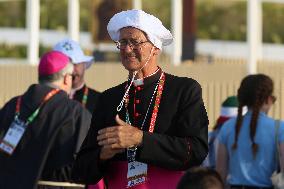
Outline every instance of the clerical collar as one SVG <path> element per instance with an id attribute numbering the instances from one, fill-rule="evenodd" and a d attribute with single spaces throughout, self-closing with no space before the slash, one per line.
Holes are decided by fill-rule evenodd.
<path id="1" fill-rule="evenodd" d="M 84 87 L 85 83 L 83 82 L 80 86 L 76 88 L 72 88 L 69 96 L 70 99 L 74 99 L 73 98 L 76 92 L 80 90 Z"/>
<path id="2" fill-rule="evenodd" d="M 137 79 L 133 81 L 133 84 L 135 87 L 143 85 L 149 83 L 151 83 L 157 80 L 158 77 L 159 79 L 160 74 L 156 74 L 159 73 L 161 73 L 161 68 L 159 67 L 155 72 L 147 76 L 140 79 Z"/>

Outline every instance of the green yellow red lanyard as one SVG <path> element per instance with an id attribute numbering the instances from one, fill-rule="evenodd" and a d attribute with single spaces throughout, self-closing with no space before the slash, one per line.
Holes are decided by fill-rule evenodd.
<path id="1" fill-rule="evenodd" d="M 89 90 L 87 86 L 85 86 L 84 91 L 84 92 L 81 104 L 84 106 L 82 107 L 85 107 L 88 99 L 88 94 Z"/>
<path id="2" fill-rule="evenodd" d="M 34 121 L 34 120 L 37 116 L 43 104 L 46 102 L 52 97 L 60 91 L 59 89 L 54 89 L 48 93 L 44 98 L 40 105 L 39 106 L 28 118 L 26 122 L 26 126 L 27 125 Z M 18 118 L 20 114 L 20 109 L 22 97 L 21 95 L 19 98 L 18 96 L 16 107 L 15 118 Z"/>

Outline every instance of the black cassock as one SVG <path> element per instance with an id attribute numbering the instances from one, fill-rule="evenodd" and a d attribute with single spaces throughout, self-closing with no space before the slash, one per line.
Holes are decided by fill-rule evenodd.
<path id="1" fill-rule="evenodd" d="M 63 90 L 56 94 L 43 105 L 38 115 L 32 123 L 27 128 L 21 140 L 13 154 L 9 156 L 0 151 L 0 189 L 29 189 L 36 188 L 36 184 L 39 179 L 50 181 L 70 181 L 71 169 L 75 154 L 79 148 L 87 133 L 86 127 L 89 127 L 91 119 L 90 113 L 86 110 L 77 102 L 68 99 L 67 95 Z M 26 120 L 39 106 L 44 97 L 52 88 L 45 85 L 36 84 L 30 86 L 28 90 L 23 94 L 20 112 L 20 119 Z M 2 140 L 14 118 L 17 96 L 8 102 L 0 111 L 0 140 Z"/>
<path id="2" fill-rule="evenodd" d="M 97 91 L 86 86 L 86 85 L 85 84 L 82 88 L 75 92 L 74 97 L 73 95 L 73 99 L 81 103 L 82 103 L 83 98 L 85 89 L 86 87 L 88 88 L 88 93 L 86 106 L 85 106 L 89 111 L 92 114 L 97 104 L 100 93 L 100 92 Z"/>
<path id="3" fill-rule="evenodd" d="M 207 134 L 208 136 L 208 119 L 205 107 L 202 98 L 201 86 L 193 79 L 166 74 L 164 88 L 161 99 L 154 132 L 149 134 L 148 130 L 154 104 L 152 101 L 144 126 L 143 131 L 144 131 L 142 145 L 138 147 L 136 159 L 138 161 L 169 170 L 176 171 L 185 170 L 193 166 L 200 165 L 206 156 L 208 151 Z M 116 109 L 120 102 L 124 94 L 126 87 L 126 82 L 117 86 L 107 90 L 101 94 L 97 108 L 95 110 L 90 129 L 77 157 L 73 171 L 73 179 L 82 183 L 95 183 L 103 176 L 108 174 L 107 172 L 110 162 L 117 161 L 126 161 L 126 153 L 116 155 L 110 160 L 103 163 L 99 161 L 100 148 L 97 143 L 96 139 L 98 130 L 110 126 L 117 125 L 115 122 L 115 117 L 117 113 Z M 129 103 L 128 108 L 131 123 L 136 126 L 141 127 L 143 121 L 155 89 L 159 80 L 161 74 L 161 70 L 155 74 L 144 79 L 144 84 L 140 86 L 132 86 L 129 95 Z M 124 106 L 119 113 L 120 118 L 125 120 L 126 114 L 126 110 Z M 116 174 L 120 174 L 118 169 Z"/>

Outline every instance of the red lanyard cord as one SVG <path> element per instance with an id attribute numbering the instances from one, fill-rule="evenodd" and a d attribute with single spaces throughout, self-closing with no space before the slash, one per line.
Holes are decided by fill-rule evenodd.
<path id="1" fill-rule="evenodd" d="M 52 97 L 60 91 L 59 89 L 54 89 L 47 94 L 46 95 L 43 99 L 39 106 L 28 118 L 26 122 L 27 125 L 31 123 L 37 116 L 39 112 L 39 111 L 44 103 L 46 102 Z M 22 98 L 22 96 L 18 97 L 16 107 L 15 116 L 17 119 L 20 114 L 20 109 Z"/>

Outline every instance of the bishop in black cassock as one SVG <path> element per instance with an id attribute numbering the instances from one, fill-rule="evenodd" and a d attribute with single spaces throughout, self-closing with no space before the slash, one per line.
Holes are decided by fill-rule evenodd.
<path id="1" fill-rule="evenodd" d="M 39 107 L 39 113 L 28 126 L 11 156 L 0 150 L 0 189 L 29 189 L 36 188 L 38 180 L 53 181 L 70 182 L 71 168 L 74 162 L 75 154 L 80 147 L 82 142 L 86 135 L 91 119 L 90 113 L 82 107 L 79 103 L 69 99 L 68 94 L 71 90 L 73 66 L 69 61 L 68 57 L 61 53 L 52 51 L 43 56 L 39 65 L 39 84 L 32 84 L 23 95 L 12 98 L 0 111 L 0 143 L 4 139 L 11 124 L 15 118 L 16 105 L 20 96 L 21 100 L 19 111 L 19 119 L 25 122 Z M 44 102 L 44 98 L 54 90 L 58 91 L 51 98 Z"/>
<path id="2" fill-rule="evenodd" d="M 73 178 L 76 182 L 85 183 L 96 183 L 100 178 L 104 177 L 109 189 L 131 188 L 136 189 L 171 189 L 175 188 L 185 169 L 201 164 L 208 152 L 207 136 L 208 130 L 208 120 L 202 97 L 202 88 L 194 79 L 183 77 L 178 77 L 164 72 L 157 64 L 157 58 L 162 46 L 170 44 L 173 40 L 170 32 L 164 27 L 159 19 L 141 10 L 129 10 L 120 12 L 113 16 L 108 25 L 108 32 L 119 48 L 123 66 L 129 71 L 129 80 L 119 85 L 105 91 L 101 95 L 93 116 L 90 129 L 77 157 L 73 170 Z"/>

